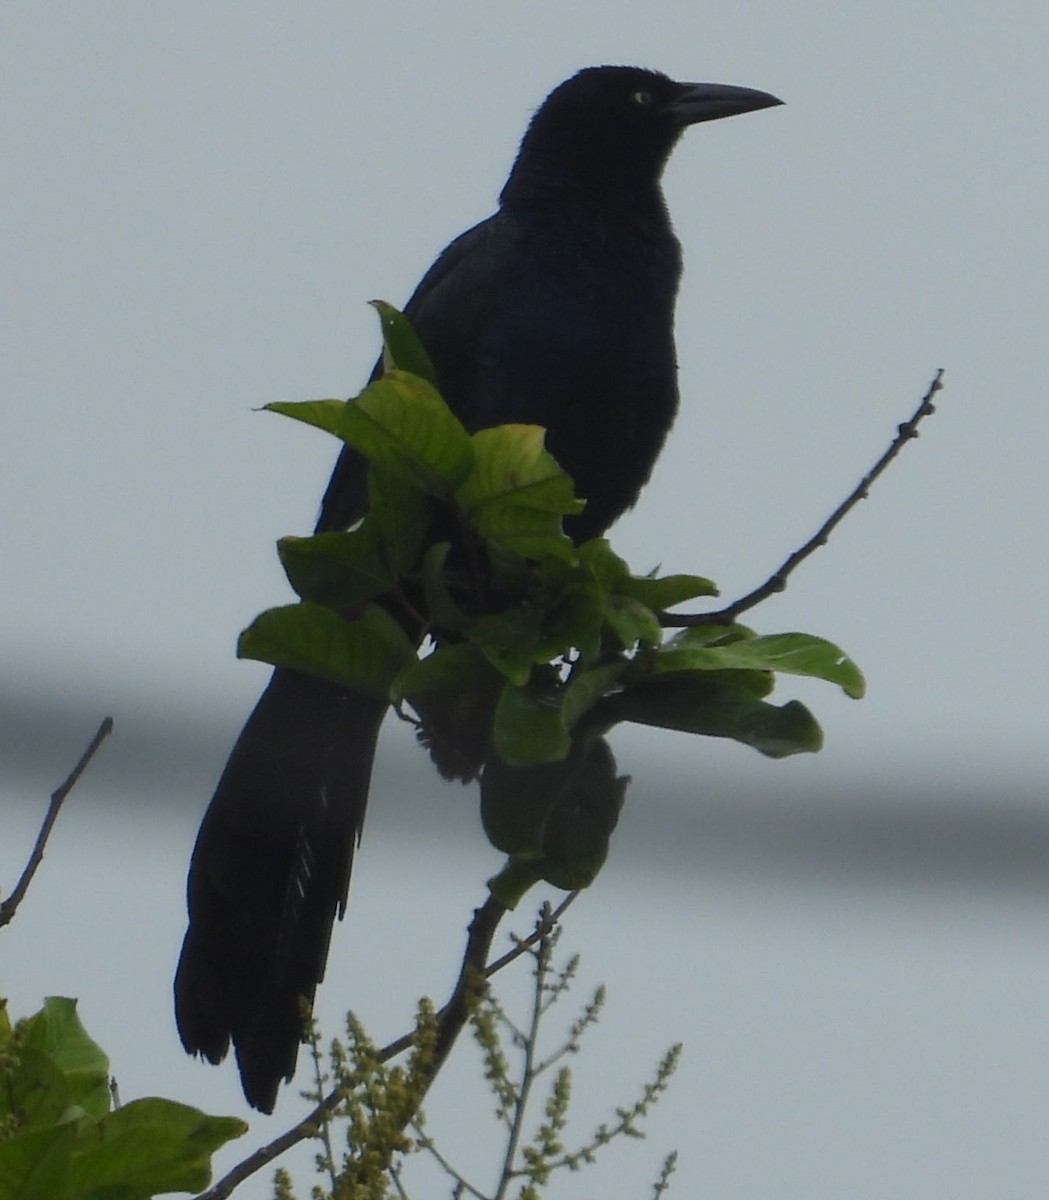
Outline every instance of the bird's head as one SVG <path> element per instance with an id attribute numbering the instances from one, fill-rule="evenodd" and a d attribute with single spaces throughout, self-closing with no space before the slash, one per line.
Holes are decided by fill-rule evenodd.
<path id="1" fill-rule="evenodd" d="M 664 166 L 681 133 L 690 125 L 782 104 L 780 100 L 765 92 L 728 85 L 677 82 L 658 72 L 634 67 L 604 66 L 584 69 L 557 87 L 536 112 L 523 139 L 516 163 L 501 197 L 503 203 L 524 203 L 581 191 L 598 196 L 650 191 L 657 187 Z"/>

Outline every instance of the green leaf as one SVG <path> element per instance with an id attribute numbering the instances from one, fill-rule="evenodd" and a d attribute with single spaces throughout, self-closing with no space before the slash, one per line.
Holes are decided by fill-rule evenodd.
<path id="1" fill-rule="evenodd" d="M 523 555 L 498 542 L 489 540 L 484 543 L 484 555 L 489 566 L 491 588 L 495 593 L 512 596 L 524 594 L 535 580 L 535 569 L 533 564 Z"/>
<path id="2" fill-rule="evenodd" d="M 508 682 L 503 688 L 496 706 L 493 731 L 496 751 L 505 762 L 512 765 L 529 765 L 561 760 L 569 752 L 571 740 L 563 722 L 560 707 L 547 690 L 520 687 Z"/>
<path id="3" fill-rule="evenodd" d="M 197 1193 L 207 1187 L 211 1180 L 211 1154 L 228 1141 L 245 1133 L 248 1127 L 243 1121 L 228 1117 L 211 1117 L 196 1109 L 167 1100 L 150 1098 L 133 1101 L 81 1130 L 74 1152 L 70 1177 L 70 1194 L 77 1197 L 116 1198 L 120 1200 L 146 1200 L 156 1194 L 180 1191 Z"/>
<path id="4" fill-rule="evenodd" d="M 540 615 L 533 607 L 519 606 L 500 613 L 483 616 L 470 622 L 466 629 L 466 634 L 470 641 L 477 645 L 491 664 L 517 686 L 522 687 L 528 682 L 536 657 L 540 636 Z"/>
<path id="5" fill-rule="evenodd" d="M 461 508 L 470 513 L 496 503 L 512 503 L 560 515 L 577 514 L 583 510 L 584 502 L 574 496 L 572 480 L 544 448 L 545 431 L 540 425 L 506 424 L 477 431 L 472 438 L 476 453 L 474 469 L 455 494 Z"/>
<path id="6" fill-rule="evenodd" d="M 581 512 L 584 503 L 574 497 L 572 481 L 543 447 L 545 431 L 537 425 L 504 425 L 478 431 L 473 436 L 475 455 L 473 470 L 455 492 L 455 499 L 482 538 L 495 540 L 527 556 L 574 557 L 571 541 L 561 531 L 561 516 Z"/>
<path id="7" fill-rule="evenodd" d="M 73 1195 L 68 1184 L 73 1150 L 76 1139 L 76 1123 L 70 1122 L 27 1131 L 0 1141 L 0 1196 L 5 1200 L 67 1200 Z"/>
<path id="8" fill-rule="evenodd" d="M 776 676 L 770 671 L 754 669 L 725 669 L 696 672 L 697 680 L 703 684 L 725 684 L 741 688 L 758 699 L 765 699 L 775 690 Z M 667 678 L 662 674 L 656 673 L 655 678 Z"/>
<path id="9" fill-rule="evenodd" d="M 484 767 L 480 783 L 480 812 L 485 834 L 494 847 L 519 859 L 537 859 L 541 856 L 542 840 L 546 823 L 563 781 L 564 763 L 545 763 L 528 766 L 511 766 L 498 757 L 491 757 Z"/>
<path id="10" fill-rule="evenodd" d="M 630 575 L 629 568 L 625 561 L 614 553 L 608 541 L 604 538 L 591 540 L 579 548 L 580 563 L 588 570 L 603 593 L 604 621 L 616 636 L 623 647 L 630 650 L 637 643 L 650 646 L 658 645 L 662 640 L 662 631 L 655 613 L 638 595 L 646 590 L 642 584 L 655 582 L 640 580 Z"/>
<path id="11" fill-rule="evenodd" d="M 833 643 L 808 634 L 794 633 L 747 637 L 720 644 L 708 644 L 705 633 L 692 640 L 686 631 L 657 653 L 654 662 L 654 671 L 743 669 L 772 671 L 819 678 L 837 684 L 851 698 L 862 698 L 866 683 L 857 666 Z"/>
<path id="12" fill-rule="evenodd" d="M 469 625 L 469 617 L 459 606 L 449 590 L 445 568 L 451 547 L 450 542 L 439 542 L 428 547 L 423 557 L 423 583 L 426 607 L 432 627 L 442 631 L 460 632 Z"/>
<path id="13" fill-rule="evenodd" d="M 582 580 L 565 586 L 552 604 L 543 622 L 544 645 L 549 649 L 548 658 L 567 657 L 574 649 L 584 661 L 594 659 L 601 651 L 606 613 L 604 593 L 594 581 Z"/>
<path id="14" fill-rule="evenodd" d="M 309 537 L 286 537 L 278 540 L 278 555 L 292 588 L 302 599 L 331 607 L 353 607 L 388 591 L 397 581 L 388 566 L 373 527 L 366 524 L 351 532 L 320 533 Z"/>
<path id="15" fill-rule="evenodd" d="M 478 528 L 480 535 L 489 541 L 497 541 L 521 555 L 534 560 L 553 557 L 571 561 L 575 555 L 572 540 L 563 533 L 560 516 L 512 503 L 500 508 L 487 510 Z"/>
<path id="16" fill-rule="evenodd" d="M 630 580 L 629 568 L 626 562 L 612 550 L 610 542 L 604 538 L 596 538 L 585 543 L 577 549 L 580 561 L 591 573 L 596 581 L 609 590 L 618 590 Z"/>
<path id="17" fill-rule="evenodd" d="M 368 474 L 369 512 L 363 523 L 376 538 L 381 549 L 391 577 L 399 579 L 415 568 L 425 545 L 430 528 L 435 502 L 426 494 L 372 463 Z"/>
<path id="18" fill-rule="evenodd" d="M 689 646 L 726 645 L 758 636 L 752 628 L 736 623 L 731 624 L 715 624 L 691 626 L 675 634 L 670 646 L 680 643 Z"/>
<path id="19" fill-rule="evenodd" d="M 405 317 L 398 309 L 383 300 L 374 300 L 369 303 L 379 314 L 383 340 L 383 366 L 385 371 L 400 369 L 417 376 L 436 387 L 436 375 L 430 358 Z"/>
<path id="20" fill-rule="evenodd" d="M 630 576 L 619 586 L 622 592 L 653 610 L 660 611 L 699 597 L 710 597 L 719 595 L 717 587 L 710 579 L 688 574 L 676 574 L 662 577 L 648 576 Z"/>
<path id="21" fill-rule="evenodd" d="M 416 376 L 395 369 L 368 386 L 350 405 L 346 415 L 348 442 L 373 462 L 409 484 L 431 495 L 445 496 L 468 476 L 472 466 L 474 454 L 469 435 L 431 384 Z"/>
<path id="22" fill-rule="evenodd" d="M 624 661 L 617 661 L 577 672 L 565 688 L 562 706 L 562 720 L 569 730 L 601 699 L 620 690 L 620 682 L 629 665 Z"/>
<path id="23" fill-rule="evenodd" d="M 628 777 L 617 777 L 615 760 L 605 739 L 599 738 L 588 746 L 575 765 L 570 780 L 559 796 L 546 824 L 543 837 L 542 877 L 554 886 L 567 890 L 575 890 L 589 886 L 597 876 L 607 857 L 611 835 L 616 827 L 623 804 Z"/>
<path id="24" fill-rule="evenodd" d="M 486 834 L 495 847 L 513 855 L 511 861 L 489 886 L 509 907 L 539 878 L 569 890 L 590 885 L 607 856 L 609 840 L 621 810 L 627 778 L 617 778 L 615 761 L 604 738 L 575 743 L 565 761 L 527 766 L 511 766 L 495 758 L 486 765 L 481 784 L 481 812 Z"/>
<path id="25" fill-rule="evenodd" d="M 349 608 L 386 593 L 417 565 L 429 529 L 434 501 L 422 492 L 373 464 L 368 472 L 369 511 L 356 528 L 348 531 L 324 532 L 308 537 L 286 537 L 278 540 L 278 554 L 292 587 L 301 598 L 335 608 Z"/>
<path id="26" fill-rule="evenodd" d="M 4 1085 L 0 1092 L 0 1114 L 4 1116 L 5 1123 L 28 1129 L 36 1129 L 50 1126 L 68 1118 L 68 1112 L 77 1113 L 81 1111 L 75 1101 L 73 1088 L 51 1056 L 45 1050 L 30 1045 L 21 1047 L 4 1079 Z"/>
<path id="27" fill-rule="evenodd" d="M 488 687 L 500 678 L 479 648 L 469 643 L 459 643 L 439 647 L 424 658 L 416 660 L 397 674 L 390 687 L 390 698 L 397 705 L 418 695 L 436 691 L 474 692 Z"/>
<path id="28" fill-rule="evenodd" d="M 336 436 L 344 440 L 343 435 L 346 409 L 354 402 L 341 399 L 323 399 L 321 400 L 288 402 L 284 401 L 274 401 L 263 406 L 263 411 L 274 412 Z"/>
<path id="29" fill-rule="evenodd" d="M 22 1026 L 19 1037 L 23 1062 L 35 1061 L 34 1052 L 39 1054 L 64 1078 L 63 1103 L 77 1105 L 90 1115 L 100 1116 L 109 1111 L 109 1061 L 104 1052 L 89 1036 L 80 1021 L 76 1011 L 77 1000 L 63 997 L 47 997 L 41 1011 L 29 1018 Z"/>
<path id="30" fill-rule="evenodd" d="M 473 462 L 473 447 L 468 434 L 433 387 L 422 378 L 395 369 L 369 385 L 356 399 L 349 401 L 274 402 L 265 406 L 266 410 L 277 412 L 330 432 L 373 462 L 410 485 L 430 495 L 445 496 L 469 475 Z"/>
<path id="31" fill-rule="evenodd" d="M 658 646 L 662 639 L 662 630 L 658 620 L 652 610 L 640 602 L 629 597 L 614 594 L 609 596 L 605 606 L 604 618 L 607 624 L 614 632 L 624 648 L 629 649 L 639 643 L 644 646 Z"/>
<path id="32" fill-rule="evenodd" d="M 387 698 L 391 683 L 398 673 L 416 657 L 415 647 L 396 620 L 380 605 L 369 605 L 359 619 L 348 621 L 327 607 L 304 602 L 265 611 L 240 635 L 237 652 L 239 657 L 258 660 L 322 678 L 377 697 Z"/>
<path id="33" fill-rule="evenodd" d="M 536 862 L 510 857 L 497 875 L 488 880 L 488 888 L 494 898 L 507 910 L 514 910 L 521 899 L 531 888 L 542 879 L 542 869 Z"/>
<path id="34" fill-rule="evenodd" d="M 796 700 L 778 707 L 758 698 L 747 688 L 693 671 L 657 677 L 631 687 L 606 701 L 616 718 L 696 734 L 733 739 L 756 749 L 767 756 L 778 758 L 798 753 L 818 751 L 822 745 L 822 732 L 807 708 Z"/>

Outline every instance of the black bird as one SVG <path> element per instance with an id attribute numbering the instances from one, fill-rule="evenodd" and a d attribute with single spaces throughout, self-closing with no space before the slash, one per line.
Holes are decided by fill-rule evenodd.
<path id="1" fill-rule="evenodd" d="M 597 67 L 581 71 L 554 90 L 533 116 L 494 215 L 455 239 L 425 275 L 404 310 L 432 359 L 443 396 L 470 431 L 511 421 L 546 426 L 548 448 L 573 479 L 588 505 L 565 526 L 578 542 L 601 534 L 636 501 L 661 448 L 678 406 L 673 320 L 682 260 L 660 189 L 662 170 L 685 127 L 782 103 L 765 92 L 723 85 L 679 83 L 657 72 L 627 67 Z M 175 983 L 177 1021 L 185 1049 L 218 1063 L 233 1042 L 246 1098 L 256 1109 L 272 1112 L 280 1082 L 294 1073 L 305 1003 L 310 1004 L 324 972 L 334 917 L 343 916 L 354 850 L 361 834 L 376 740 L 386 704 L 286 669 L 277 669 L 234 747 L 198 834 L 188 879 L 189 922 Z M 344 449 L 324 496 L 317 531 L 345 529 L 367 511 L 365 463 Z"/>

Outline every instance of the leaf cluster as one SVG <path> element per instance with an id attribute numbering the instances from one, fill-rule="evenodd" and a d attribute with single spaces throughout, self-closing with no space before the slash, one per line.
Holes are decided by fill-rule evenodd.
<path id="1" fill-rule="evenodd" d="M 509 907 L 539 878 L 568 889 L 589 885 L 603 863 L 628 782 L 618 775 L 604 735 L 622 721 L 735 740 L 774 758 L 818 749 L 823 737 L 814 716 L 796 699 L 779 705 L 769 699 L 777 673 L 822 677 L 857 698 L 865 686 L 857 666 L 831 642 L 798 632 L 763 637 L 740 625 L 699 624 L 665 637 L 664 611 L 690 599 L 717 595 L 714 584 L 699 575 L 634 574 L 604 538 L 574 545 L 561 523 L 584 507 L 569 478 L 544 448 L 544 429 L 515 423 L 469 433 L 438 393 L 431 365 L 401 313 L 377 302 L 383 328 L 385 372 L 353 399 L 270 404 L 269 409 L 331 433 L 367 461 L 369 511 L 354 529 L 280 540 L 279 556 L 300 603 L 263 612 L 240 637 L 238 654 L 308 673 L 389 701 L 416 723 L 420 737 L 447 778 L 482 778 L 482 817 L 488 837 L 510 860 L 492 888 Z"/>
<path id="2" fill-rule="evenodd" d="M 213 1117 L 191 1107 L 158 1098 L 143 1098 L 113 1109 L 107 1057 L 81 1026 L 73 999 L 49 997 L 41 1011 L 12 1027 L 4 1007 L 0 1007 L 0 1196 L 6 1200 L 145 1200 L 160 1192 L 202 1190 L 210 1182 L 210 1155 L 226 1142 L 246 1132 L 247 1126 L 236 1118 Z"/>

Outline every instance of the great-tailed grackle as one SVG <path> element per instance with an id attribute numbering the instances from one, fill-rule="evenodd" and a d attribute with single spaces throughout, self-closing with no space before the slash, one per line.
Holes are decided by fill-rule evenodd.
<path id="1" fill-rule="evenodd" d="M 588 503 L 565 527 L 578 542 L 599 535 L 638 499 L 671 424 L 678 404 L 673 318 L 682 260 L 659 185 L 664 165 L 686 126 L 780 104 L 765 92 L 731 86 L 679 83 L 655 72 L 620 66 L 583 70 L 551 92 L 529 124 L 495 214 L 451 242 L 424 277 L 404 310 L 432 360 L 443 396 L 470 431 L 511 421 L 546 426 L 548 446 Z M 303 1013 L 323 976 L 334 917 L 344 912 L 352 860 L 365 813 L 374 747 L 386 704 L 325 682 L 278 668 L 236 743 L 199 831 L 188 880 L 189 925 L 175 982 L 177 1022 L 185 1049 L 218 1063 L 233 1042 L 246 1098 L 261 1111 L 272 1111 L 280 1082 L 294 1073 Z M 317 531 L 345 529 L 367 509 L 365 463 L 346 448 L 324 495 Z"/>

